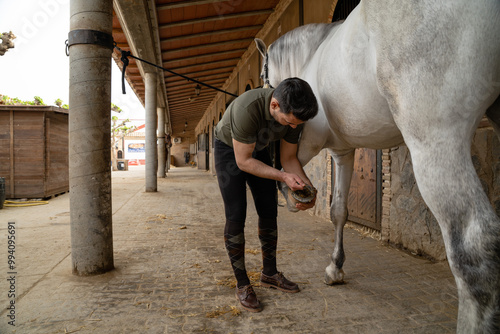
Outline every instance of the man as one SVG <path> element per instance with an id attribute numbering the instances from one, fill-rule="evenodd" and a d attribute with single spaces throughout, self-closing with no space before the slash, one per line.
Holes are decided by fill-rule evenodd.
<path id="1" fill-rule="evenodd" d="M 224 233 L 225 244 L 237 282 L 236 295 L 243 308 L 252 312 L 260 312 L 262 307 L 248 279 L 244 261 L 245 247 L 244 230 L 247 206 L 246 195 L 246 183 L 250 188 L 259 218 L 258 225 L 259 229 L 258 233 L 262 248 L 263 268 L 261 275 L 261 286 L 272 287 L 287 292 L 299 292 L 298 285 L 288 280 L 277 270 L 276 261 L 277 233 L 277 212 L 276 181 L 285 182 L 291 190 L 302 190 L 306 183 L 312 186 L 297 158 L 297 145 L 304 122 L 312 118 L 317 114 L 318 104 L 310 86 L 304 81 L 298 78 L 291 78 L 280 83 L 276 89 L 257 89 L 245 92 L 231 103 L 215 130 L 215 164 L 220 190 L 224 201 L 226 221 Z M 268 148 L 269 142 L 280 140 L 280 158 L 283 171 L 273 168 Z M 298 203 L 296 207 L 302 211 L 314 206 L 315 198 L 310 204 Z"/>

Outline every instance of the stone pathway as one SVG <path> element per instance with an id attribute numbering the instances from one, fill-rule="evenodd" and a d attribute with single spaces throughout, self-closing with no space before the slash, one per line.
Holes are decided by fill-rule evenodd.
<path id="1" fill-rule="evenodd" d="M 5 277 L 0 282 L 0 333 L 285 333 L 454 333 L 456 328 L 457 300 L 455 283 L 447 263 L 433 263 L 384 245 L 351 229 L 345 230 L 346 284 L 327 287 L 323 282 L 324 270 L 329 262 L 329 254 L 332 250 L 333 227 L 331 223 L 303 212 L 293 214 L 280 207 L 279 222 L 278 267 L 289 278 L 299 283 L 302 291 L 296 295 L 263 288 L 256 281 L 255 290 L 265 309 L 260 313 L 249 313 L 239 307 L 234 295 L 234 281 L 223 243 L 224 211 L 216 180 L 210 173 L 188 167 L 171 169 L 166 179 L 158 179 L 158 193 L 144 193 L 144 170 L 140 167 L 133 167 L 128 171 L 113 172 L 113 227 L 115 271 L 92 277 L 79 277 L 71 275 L 69 198 L 67 194 L 51 199 L 49 205 L 23 208 L 6 208 L 0 211 L 0 277 Z M 9 289 L 7 259 L 8 221 L 16 221 L 16 275 L 15 326 L 9 325 Z M 246 234 L 247 241 L 246 268 L 256 278 L 261 268 L 260 246 L 257 235 L 257 216 L 253 207 L 249 204 Z"/>

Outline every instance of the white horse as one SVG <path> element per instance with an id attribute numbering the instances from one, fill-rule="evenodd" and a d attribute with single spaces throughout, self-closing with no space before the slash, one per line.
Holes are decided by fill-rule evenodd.
<path id="1" fill-rule="evenodd" d="M 500 123 L 500 0 L 456 0 L 452 1 L 430 0 L 362 0 L 345 21 L 339 24 L 314 24 L 300 27 L 282 36 L 267 49 L 262 40 L 256 40 L 258 49 L 264 58 L 263 79 L 274 86 L 287 77 L 299 77 L 309 82 L 318 99 L 320 110 L 317 116 L 306 123 L 299 145 L 298 157 L 303 166 L 323 148 L 330 148 L 336 164 L 335 189 L 330 213 L 336 232 L 332 262 L 326 269 L 326 284 L 343 282 L 343 229 L 347 215 L 347 198 L 352 174 L 355 148 L 363 147 L 377 149 L 388 148 L 406 143 L 411 153 L 416 181 L 423 198 L 439 222 L 446 248 L 449 263 L 458 287 L 459 307 L 457 330 L 462 333 L 500 333 L 500 220 L 489 203 L 472 164 L 470 148 L 473 134 L 485 112 L 498 132 Z"/>

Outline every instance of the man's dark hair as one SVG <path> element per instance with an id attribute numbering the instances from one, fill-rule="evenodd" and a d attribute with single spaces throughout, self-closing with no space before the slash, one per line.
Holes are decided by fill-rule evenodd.
<path id="1" fill-rule="evenodd" d="M 298 119 L 302 121 L 306 121 L 316 116 L 318 109 L 318 104 L 315 96 L 309 84 L 305 81 L 295 77 L 286 79 L 279 84 L 273 93 L 273 97 L 279 102 L 281 112 L 287 114 L 291 113 Z"/>

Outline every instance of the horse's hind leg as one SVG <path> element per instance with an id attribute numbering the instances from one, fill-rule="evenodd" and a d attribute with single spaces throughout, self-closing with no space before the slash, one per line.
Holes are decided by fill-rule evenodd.
<path id="1" fill-rule="evenodd" d="M 416 180 L 423 198 L 439 222 L 444 240 L 450 266 L 457 284 L 459 299 L 459 311 L 457 329 L 459 333 L 500 333 L 500 222 L 486 196 L 473 166 L 470 153 L 470 140 L 451 124 L 449 129 L 442 129 L 448 134 L 442 137 L 431 129 L 424 136 L 416 137 L 407 134 L 405 139 L 411 153 Z"/>
<path id="2" fill-rule="evenodd" d="M 343 231 L 347 216 L 347 204 L 351 179 L 353 171 L 354 159 L 354 149 L 347 154 L 339 155 L 333 154 L 335 165 L 335 183 L 332 195 L 332 202 L 330 212 L 331 219 L 335 227 L 335 231 L 334 250 L 331 259 L 332 261 L 326 269 L 325 278 L 325 283 L 329 285 L 343 282 L 344 272 L 342 268 L 345 259 L 345 255 L 343 247 Z"/>

